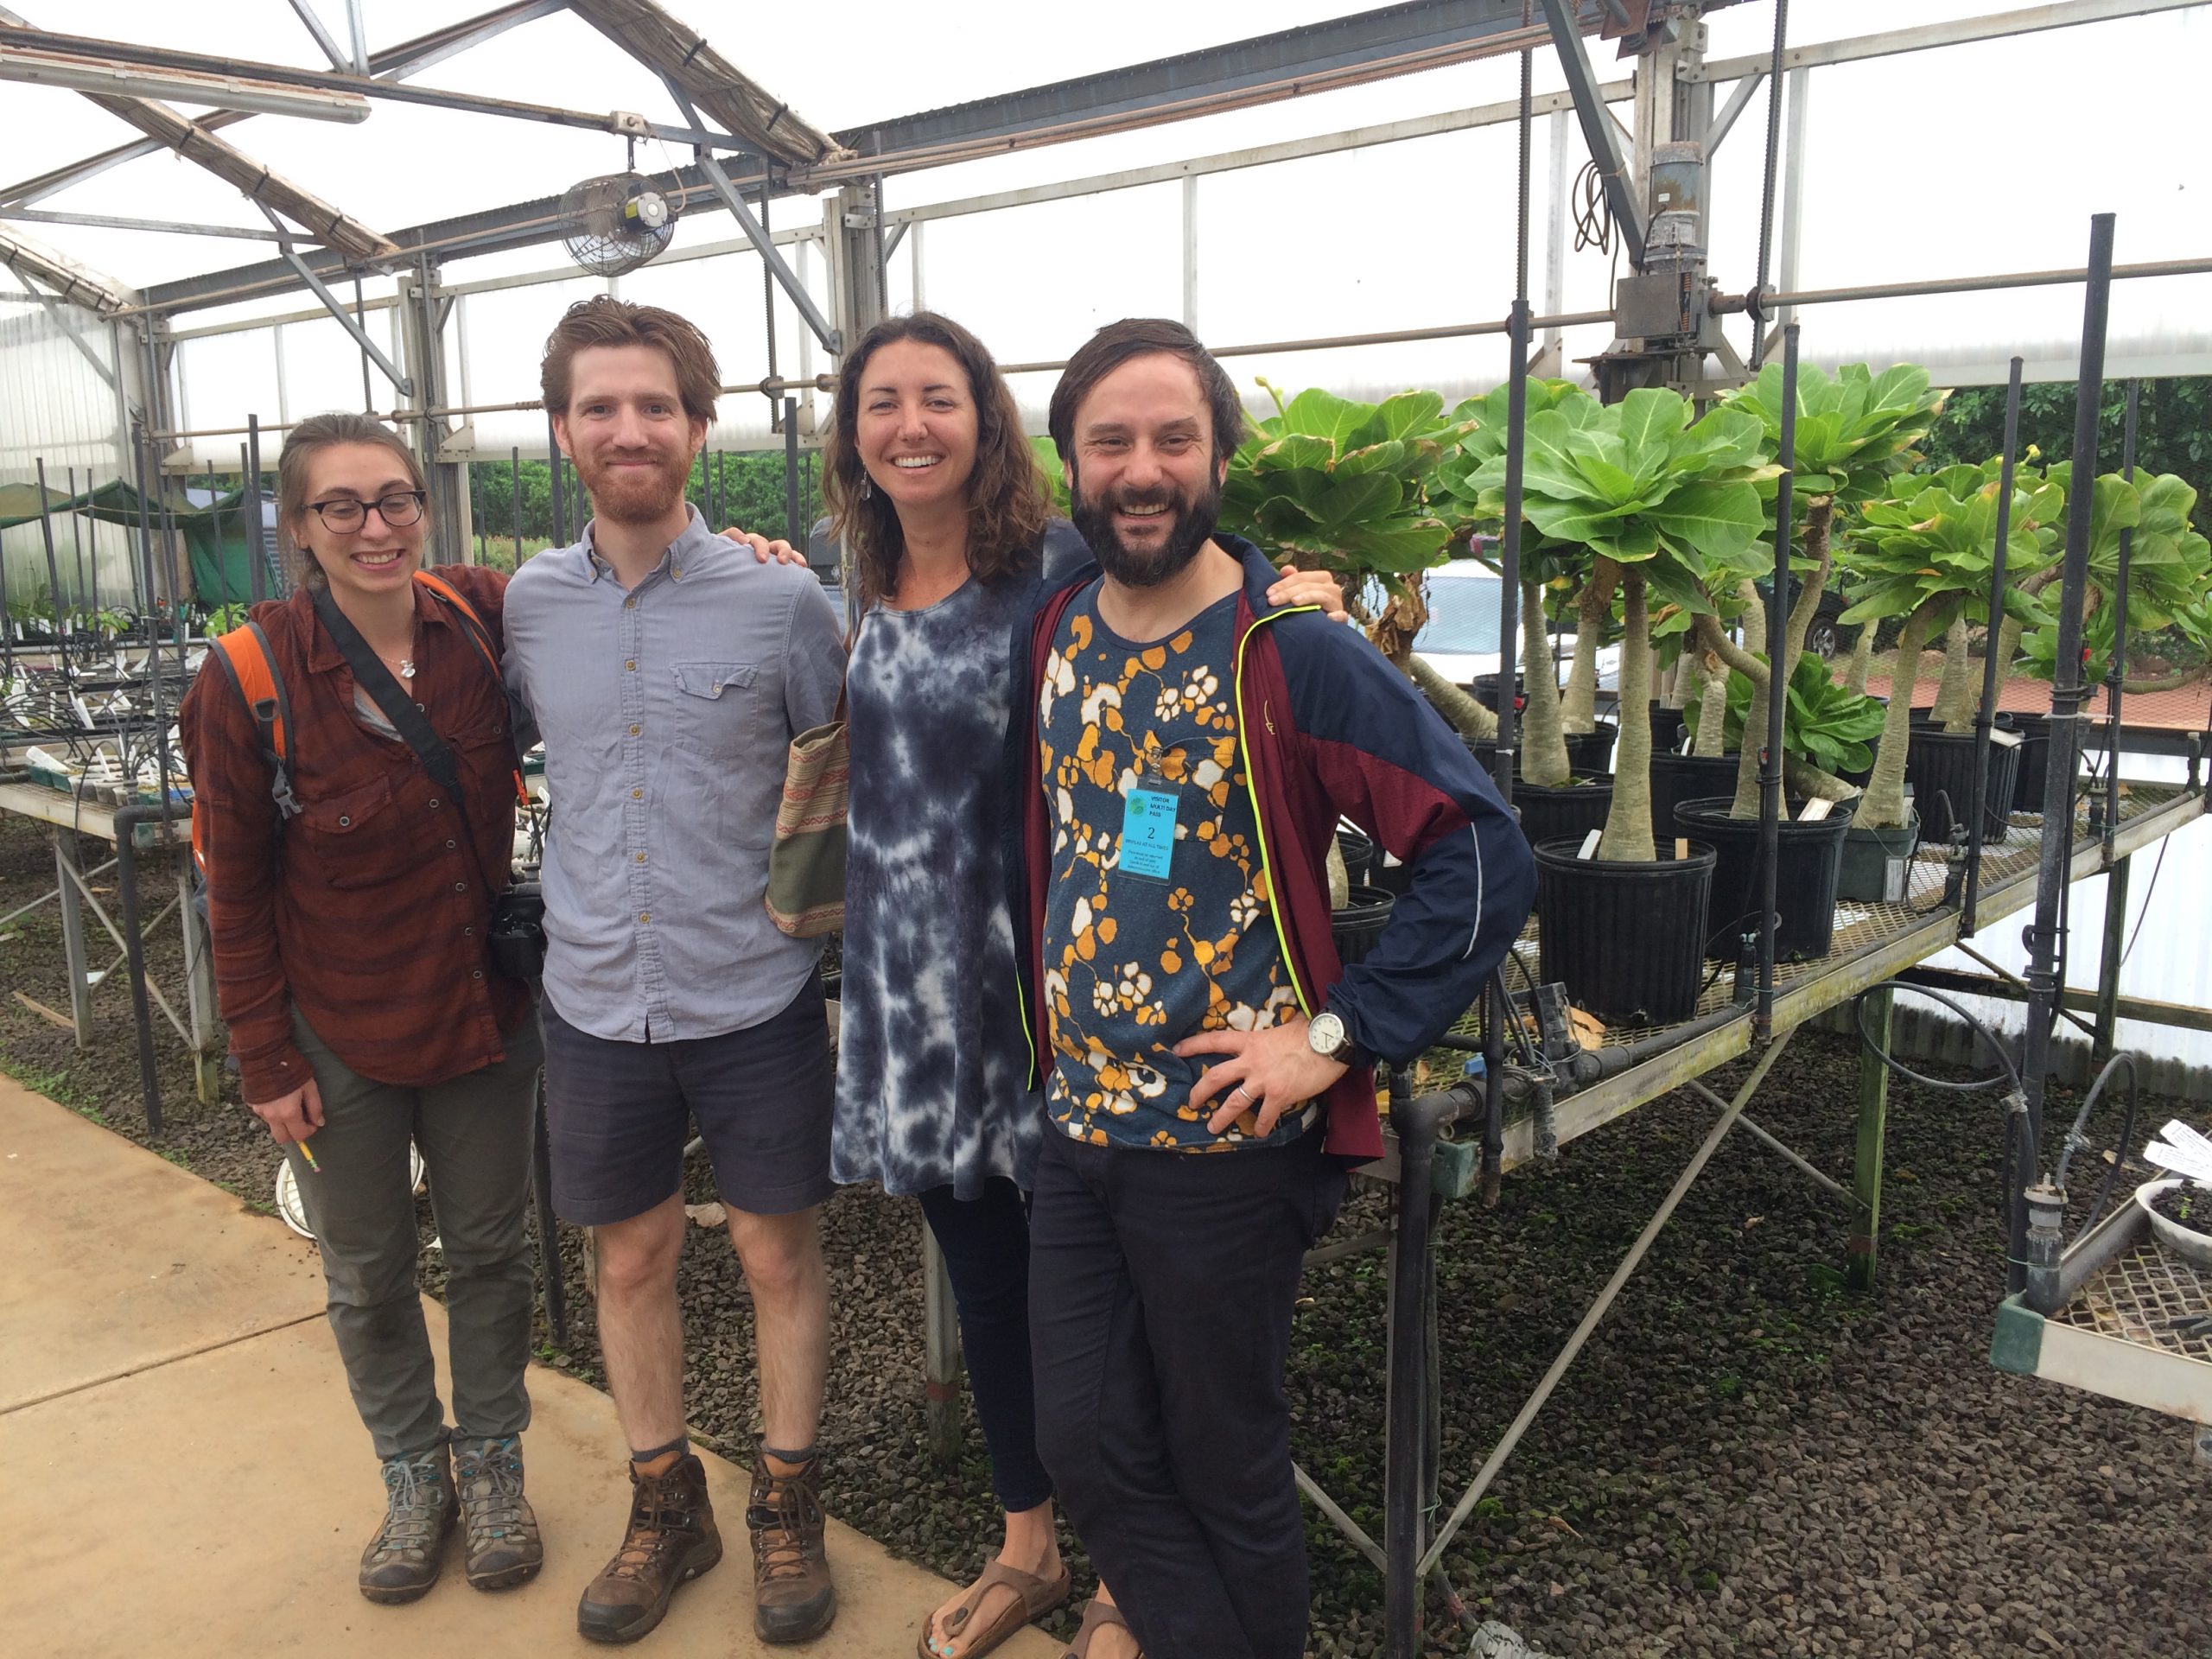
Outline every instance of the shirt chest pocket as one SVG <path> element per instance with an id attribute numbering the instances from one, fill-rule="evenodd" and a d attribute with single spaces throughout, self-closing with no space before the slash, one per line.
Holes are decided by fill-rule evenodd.
<path id="1" fill-rule="evenodd" d="M 694 753 L 720 760 L 741 760 L 759 715 L 758 664 L 721 661 L 688 661 L 672 664 L 677 694 L 675 699 L 675 735 L 678 745 Z"/>
<path id="2" fill-rule="evenodd" d="M 404 874 L 414 860 L 409 837 L 400 833 L 400 814 L 393 810 L 394 794 L 391 778 L 380 775 L 362 785 L 301 802 L 297 831 L 323 878 L 333 889 L 354 890 L 376 887 Z"/>

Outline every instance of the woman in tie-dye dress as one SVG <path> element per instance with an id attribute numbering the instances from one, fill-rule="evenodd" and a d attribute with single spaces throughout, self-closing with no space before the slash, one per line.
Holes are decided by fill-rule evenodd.
<path id="1" fill-rule="evenodd" d="M 1001 762 L 1010 718 L 1010 658 L 1049 575 L 1056 581 L 1090 558 L 1071 524 L 1055 519 L 1011 391 L 980 340 L 951 320 L 923 311 L 877 324 L 842 361 L 824 468 L 824 496 L 853 552 L 861 612 L 847 680 L 852 763 L 834 1177 L 917 1198 L 942 1250 L 955 1294 L 966 1364 L 1006 1518 L 1005 1546 L 976 1581 L 936 1612 L 917 1646 L 933 1659 L 974 1659 L 1068 1598 L 1070 1580 L 1055 1541 L 1051 1484 L 1036 1453 L 1028 1326 L 1027 1192 L 1044 1126 L 1020 1002 L 1003 859 Z M 1103 1591 L 1080 1639 L 1094 1659 L 1126 1659 L 1136 1650 Z M 1342 607 L 1332 580 L 1308 573 L 1271 594 Z"/>

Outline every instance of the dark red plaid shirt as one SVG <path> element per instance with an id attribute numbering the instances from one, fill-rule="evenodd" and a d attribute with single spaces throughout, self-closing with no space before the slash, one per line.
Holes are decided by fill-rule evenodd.
<path id="1" fill-rule="evenodd" d="M 494 1064 L 531 1005 L 528 986 L 494 971 L 486 952 L 490 898 L 507 883 L 515 819 L 515 749 L 505 696 L 447 602 L 417 585 L 418 674 L 405 684 L 457 756 L 470 828 L 487 868 L 476 870 L 458 812 L 405 743 L 370 731 L 356 715 L 353 676 L 303 592 L 253 607 L 290 701 L 288 768 L 301 813 L 279 824 L 255 722 L 220 663 L 209 659 L 185 698 L 179 715 L 207 877 L 218 994 L 247 1101 L 268 1101 L 296 1088 L 311 1075 L 293 1039 L 294 1008 L 343 1064 L 365 1077 L 398 1086 L 429 1086 Z M 454 566 L 435 572 L 468 600 L 500 652 L 505 576 L 488 569 Z"/>

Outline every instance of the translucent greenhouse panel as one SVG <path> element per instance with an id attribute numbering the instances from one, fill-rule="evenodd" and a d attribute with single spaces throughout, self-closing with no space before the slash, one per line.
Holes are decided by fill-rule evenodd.
<path id="1" fill-rule="evenodd" d="M 35 483 L 39 461 L 43 459 L 49 489 L 66 493 L 73 475 L 78 489 L 114 479 L 129 465 L 119 441 L 117 394 L 63 332 L 54 315 L 32 300 L 0 295 L 0 482 Z M 130 554 L 128 538 L 120 528 L 63 516 L 53 521 L 60 588 L 66 595 L 91 591 L 95 567 L 104 595 L 128 590 Z M 51 588 L 41 527 L 35 522 L 0 532 L 0 558 L 4 558 L 9 598 L 18 606 Z M 79 307 L 60 308 L 99 360 L 113 368 L 110 327 Z"/>

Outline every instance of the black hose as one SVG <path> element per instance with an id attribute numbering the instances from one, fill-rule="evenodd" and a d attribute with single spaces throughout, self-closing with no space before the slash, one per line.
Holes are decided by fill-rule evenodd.
<path id="1" fill-rule="evenodd" d="M 1978 1092 L 2007 1083 L 2016 1092 L 2023 1087 L 2018 1070 L 1992 1027 L 1949 995 L 1929 988 L 1893 979 L 1869 988 L 1854 1000 L 1855 1021 L 1862 1043 L 1892 1071 L 1925 1087 L 1949 1092 Z M 1879 1046 L 1865 1026 L 1866 1000 L 1873 991 L 1885 988 L 1922 995 L 1947 1007 L 1980 1036 L 1999 1061 L 2001 1071 L 1989 1077 L 1961 1081 L 1941 1079 L 1914 1071 Z"/>
<path id="2" fill-rule="evenodd" d="M 2140 1094 L 2140 1072 L 2135 1054 L 2124 1050 L 2113 1055 L 2094 1081 L 2066 1137 L 2059 1161 L 2056 1185 L 2063 1191 L 2066 1189 L 2068 1172 L 2075 1152 L 2090 1147 L 2085 1132 L 2106 1084 L 2124 1063 L 2128 1071 L 2129 1086 L 2126 1108 L 2113 1160 L 2107 1166 L 2094 1205 L 2081 1227 L 2083 1231 L 2094 1226 L 2105 1211 L 2128 1147 L 2133 1144 Z"/>

